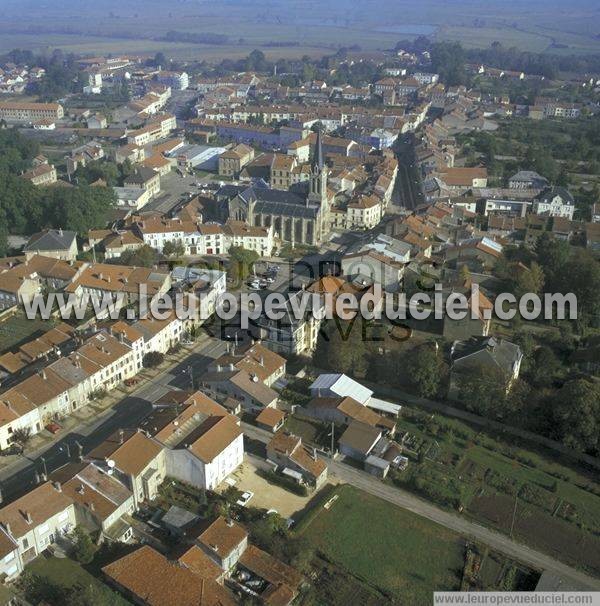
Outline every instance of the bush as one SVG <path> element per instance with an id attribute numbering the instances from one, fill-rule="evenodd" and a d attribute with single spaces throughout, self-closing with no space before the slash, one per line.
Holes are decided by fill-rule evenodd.
<path id="1" fill-rule="evenodd" d="M 107 390 L 103 388 L 100 388 L 90 392 L 89 396 L 90 400 L 97 401 L 103 399 L 108 394 Z"/>
<path id="2" fill-rule="evenodd" d="M 142 363 L 145 368 L 154 368 L 158 366 L 163 362 L 164 358 L 164 354 L 156 351 L 152 351 L 147 353 L 143 358 Z"/>
<path id="3" fill-rule="evenodd" d="M 80 564 L 88 564 L 93 560 L 96 548 L 89 534 L 80 526 L 76 526 L 71 535 L 71 538 L 73 542 L 72 555 Z"/>
<path id="4" fill-rule="evenodd" d="M 272 471 L 259 471 L 259 475 L 262 475 L 266 480 L 282 487 L 299 496 L 307 496 L 308 492 L 306 486 L 299 484 L 292 479 Z"/>

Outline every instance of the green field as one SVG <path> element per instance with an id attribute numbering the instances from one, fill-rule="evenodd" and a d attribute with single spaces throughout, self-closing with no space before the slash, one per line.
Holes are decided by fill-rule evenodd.
<path id="1" fill-rule="evenodd" d="M 404 603 L 417 605 L 431 603 L 432 590 L 457 590 L 464 561 L 464 544 L 460 536 L 427 520 L 345 484 L 336 491 L 338 497 L 329 510 L 321 509 L 302 531 L 302 535 L 314 544 L 326 558 L 369 585 L 376 587 Z"/>
<path id="2" fill-rule="evenodd" d="M 18 314 L 0 323 L 0 353 L 10 350 L 27 341 L 50 329 L 54 326 L 54 322 L 50 320 L 29 320 L 24 315 Z"/>

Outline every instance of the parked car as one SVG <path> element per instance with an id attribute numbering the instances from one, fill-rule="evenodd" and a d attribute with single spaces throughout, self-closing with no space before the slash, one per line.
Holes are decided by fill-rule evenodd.
<path id="1" fill-rule="evenodd" d="M 241 496 L 237 501 L 237 505 L 242 506 L 246 506 L 251 499 L 254 495 L 254 493 L 249 491 L 245 492 L 243 492 Z"/>
<path id="2" fill-rule="evenodd" d="M 53 434 L 57 434 L 61 429 L 61 427 L 58 423 L 54 422 L 48 423 L 45 427 L 49 432 Z"/>

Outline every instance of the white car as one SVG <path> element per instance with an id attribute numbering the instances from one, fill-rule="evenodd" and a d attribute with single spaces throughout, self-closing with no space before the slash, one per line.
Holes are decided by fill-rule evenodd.
<path id="1" fill-rule="evenodd" d="M 246 506 L 251 499 L 254 495 L 254 493 L 249 491 L 247 492 L 243 492 L 241 496 L 237 501 L 237 505 L 242 506 Z"/>

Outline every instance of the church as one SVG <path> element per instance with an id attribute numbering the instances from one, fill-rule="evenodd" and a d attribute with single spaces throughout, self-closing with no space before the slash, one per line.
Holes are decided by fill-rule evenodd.
<path id="1" fill-rule="evenodd" d="M 224 186 L 216 194 L 217 201 L 221 204 L 222 215 L 226 218 L 239 221 L 244 221 L 253 226 L 273 227 L 274 236 L 284 242 L 302 245 L 320 245 L 329 231 L 329 211 L 332 201 L 327 187 L 329 171 L 324 161 L 320 131 L 319 130 L 311 164 L 309 180 L 291 188 L 287 191 L 269 188 L 264 184 L 245 186 Z"/>

